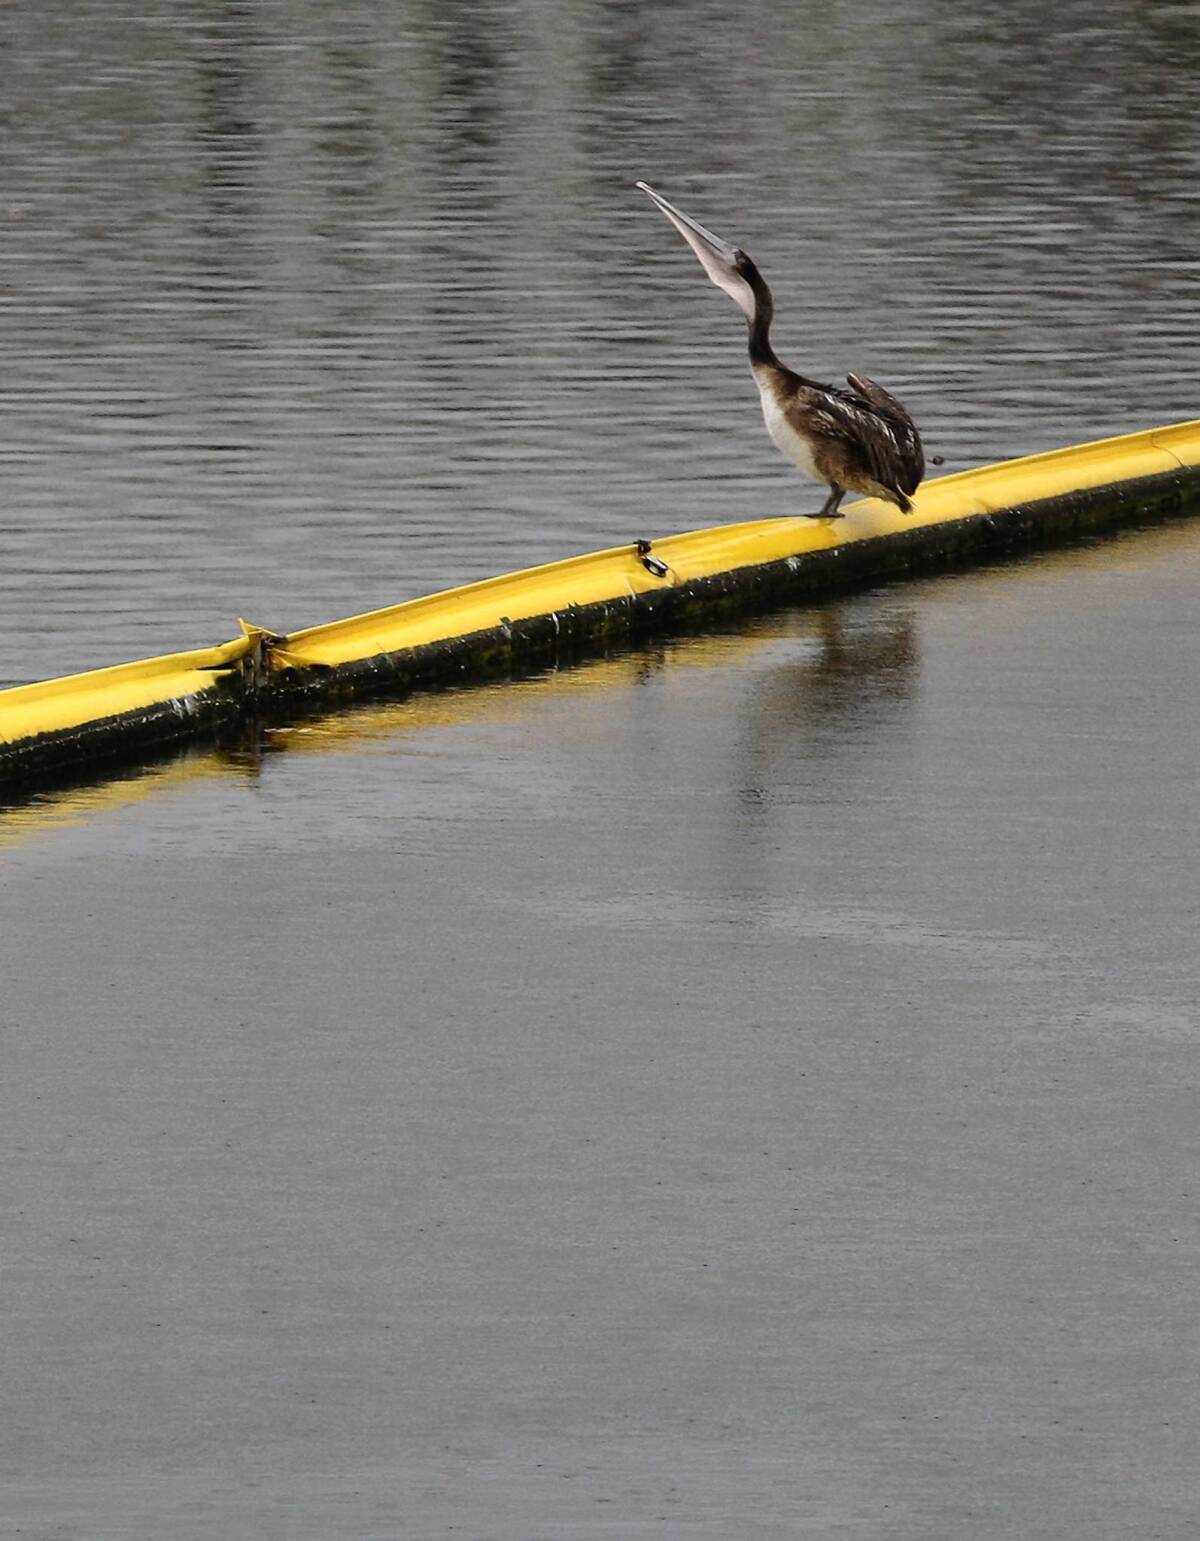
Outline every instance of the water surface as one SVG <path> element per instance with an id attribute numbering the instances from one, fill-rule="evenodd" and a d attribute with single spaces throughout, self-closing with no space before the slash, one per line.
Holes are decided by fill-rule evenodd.
<path id="1" fill-rule="evenodd" d="M 498 1541 L 835 1537 L 895 1541 L 1189 1541 L 1194 1531 L 1197 933 L 1195 725 L 1200 527 L 1188 522 L 1018 564 L 880 591 L 494 688 L 416 698 L 300 723 L 0 810 L 0 1174 L 5 1206 L 0 1517 L 15 1535 L 113 1541 L 470 1537 Z M 147 11 L 106 4 L 9 4 L 0 16 L 12 76 L 5 101 L 0 675 L 12 681 L 228 636 L 236 613 L 285 628 L 632 535 L 805 507 L 810 493 L 762 435 L 737 314 L 627 183 L 644 175 L 752 251 L 778 289 L 781 353 L 825 375 L 860 367 L 898 388 L 952 468 L 1194 414 L 1197 19 L 1188 6 L 1020 5 L 973 19 L 930 5 L 721 7 L 188 4 Z"/>
<path id="2" fill-rule="evenodd" d="M 1199 350 L 1200 29 L 1187 6 L 1022 2 L 979 17 L 912 0 L 853 8 L 756 2 L 737 15 L 707 4 L 527 3 L 184 3 L 139 11 L 111 0 L 15 0 L 0 19 L 9 70 L 0 201 L 6 224 L 0 288 L 0 476 L 0 681 L 36 678 L 234 636 L 238 614 L 283 631 L 519 566 L 649 534 L 818 506 L 821 496 L 768 443 L 747 371 L 743 321 L 632 183 L 643 176 L 752 252 L 776 289 L 780 356 L 824 379 L 864 370 L 897 390 L 951 469 L 1192 416 Z"/>

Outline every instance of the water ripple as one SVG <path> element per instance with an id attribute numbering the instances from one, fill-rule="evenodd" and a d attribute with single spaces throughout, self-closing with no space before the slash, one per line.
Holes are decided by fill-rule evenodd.
<path id="1" fill-rule="evenodd" d="M 1200 314 L 1195 302 L 1200 42 L 1180 8 L 1066 4 L 1051 17 L 1025 0 L 988 24 L 913 1 L 797 24 L 792 6 L 758 4 L 735 32 L 701 6 L 693 24 L 587 0 L 531 31 L 486 7 L 295 7 L 274 19 L 189 2 L 146 17 L 105 0 L 70 7 L 7 6 L 6 34 L 22 66 L 10 97 L 0 203 L 8 227 L 0 302 L 3 514 L 0 518 L 0 678 L 32 678 L 227 636 L 239 610 L 290 627 L 644 533 L 802 510 L 820 496 L 774 455 L 762 432 L 738 318 L 629 186 L 646 175 L 755 254 L 778 293 L 780 353 L 827 379 L 860 368 L 896 386 L 951 469 L 1193 415 Z"/>

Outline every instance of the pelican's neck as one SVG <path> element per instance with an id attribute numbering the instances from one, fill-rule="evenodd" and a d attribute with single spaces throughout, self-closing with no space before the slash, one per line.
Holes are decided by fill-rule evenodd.
<path id="1" fill-rule="evenodd" d="M 753 263 L 748 258 L 743 271 L 755 298 L 753 312 L 748 316 L 749 336 L 749 355 L 753 366 L 782 367 L 770 344 L 769 332 L 773 316 L 773 302 L 770 289 Z"/>

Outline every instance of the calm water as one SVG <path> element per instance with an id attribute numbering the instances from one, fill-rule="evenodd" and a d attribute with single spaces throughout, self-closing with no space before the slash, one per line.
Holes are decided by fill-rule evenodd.
<path id="1" fill-rule="evenodd" d="M 746 365 L 743 321 L 631 182 L 645 176 L 752 252 L 776 288 L 781 355 L 825 378 L 863 369 L 899 391 L 951 469 L 1193 415 L 1200 339 L 1200 19 L 1193 5 L 1016 2 L 980 16 L 916 0 L 846 6 L 767 2 L 745 6 L 572 3 L 188 3 L 138 8 L 111 0 L 10 0 L 0 11 L 6 73 L 2 162 L 0 679 L 16 682 L 235 635 L 239 613 L 282 630 L 643 533 L 802 509 L 820 499 L 767 442 Z"/>
<path id="2" fill-rule="evenodd" d="M 375 706 L 0 812 L 0 1177 L 5 1209 L 0 1405 L 0 1530 L 79 1541 L 425 1541 L 857 1538 L 887 1541 L 1192 1541 L 1197 1503 L 1197 933 L 1200 899 L 1195 743 L 1200 521 L 1008 567 L 866 595 L 518 684 Z M 816 505 L 763 435 L 737 314 L 628 183 L 644 175 L 753 253 L 777 289 L 781 354 L 826 376 L 862 368 L 900 391 L 951 468 L 1196 414 L 1200 13 L 1194 5 L 1012 5 L 977 19 L 935 5 L 670 5 L 92 4 L 4 6 L 0 677 L 11 682 L 229 636 L 238 614 L 285 628 L 638 534 Z"/>

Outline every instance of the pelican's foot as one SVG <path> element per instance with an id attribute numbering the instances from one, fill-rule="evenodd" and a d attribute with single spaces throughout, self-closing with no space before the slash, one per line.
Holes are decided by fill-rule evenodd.
<path id="1" fill-rule="evenodd" d="M 846 518 L 845 514 L 839 512 L 829 513 L 823 510 L 815 513 L 806 514 L 802 516 L 817 519 L 828 519 L 833 520 Z"/>

